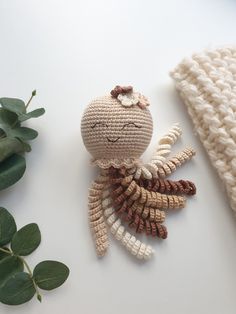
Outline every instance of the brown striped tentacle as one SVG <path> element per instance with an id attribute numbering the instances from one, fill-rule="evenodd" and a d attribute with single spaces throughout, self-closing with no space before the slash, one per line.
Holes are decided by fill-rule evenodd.
<path id="1" fill-rule="evenodd" d="M 133 220 L 129 225 L 131 228 L 135 228 L 137 233 L 147 232 L 146 233 L 146 235 L 151 235 L 154 237 L 158 237 L 164 239 L 166 239 L 168 235 L 168 233 L 167 228 L 163 225 L 159 223 L 154 222 L 147 219 L 146 220 L 142 219 L 139 215 L 135 215 L 134 219 Z"/>
<path id="2" fill-rule="evenodd" d="M 141 203 L 146 203 L 147 207 L 150 207 L 160 209 L 166 209 L 170 208 L 172 209 L 179 208 L 183 208 L 185 204 L 185 198 L 181 196 L 173 195 L 162 194 L 158 192 L 150 191 L 149 191 L 143 187 L 141 187 L 134 181 L 136 180 L 131 179 L 131 181 L 129 177 L 127 177 L 120 183 L 124 186 L 126 186 L 126 190 L 123 193 L 121 199 L 121 203 L 122 201 L 122 197 L 125 198 L 126 196 L 130 196 L 133 200 L 141 199 Z"/>
<path id="3" fill-rule="evenodd" d="M 174 180 L 159 179 L 145 180 L 141 179 L 136 183 L 140 185 L 141 181 L 142 182 L 142 186 L 146 188 L 149 191 L 160 192 L 158 193 L 165 194 L 171 194 L 169 193 L 178 194 L 192 195 L 196 194 L 196 188 L 194 183 L 190 181 L 186 180 L 172 181 Z"/>
<path id="4" fill-rule="evenodd" d="M 116 211 L 120 216 L 124 215 L 123 216 L 126 221 L 131 221 L 134 217 L 136 215 L 145 220 L 145 219 L 149 219 L 149 220 L 157 223 L 161 223 L 164 222 L 165 218 L 165 212 L 158 209 L 151 208 L 139 203 L 135 200 L 129 207 L 127 202 L 125 202 L 125 207 L 123 203 Z"/>
<path id="5" fill-rule="evenodd" d="M 148 235 L 156 236 L 165 239 L 167 236 L 167 230 L 163 223 L 165 219 L 165 213 L 162 209 L 172 209 L 183 208 L 185 204 L 185 198 L 181 195 L 194 195 L 196 192 L 196 188 L 193 182 L 186 180 L 175 181 L 171 180 L 157 178 L 153 178 L 150 180 L 142 178 L 135 179 L 133 174 L 123 169 L 113 169 L 110 171 L 108 180 L 111 190 L 110 194 L 115 211 L 119 215 L 121 219 L 127 221 L 131 227 L 135 228 L 136 232 L 140 233 L 144 232 Z M 163 177 L 171 171 L 175 171 L 175 170 L 194 155 L 194 150 L 186 149 L 175 156 L 163 165 L 163 169 L 167 169 Z M 93 201 L 97 204 L 91 195 Z M 164 167 L 169 167 L 168 169 Z"/>

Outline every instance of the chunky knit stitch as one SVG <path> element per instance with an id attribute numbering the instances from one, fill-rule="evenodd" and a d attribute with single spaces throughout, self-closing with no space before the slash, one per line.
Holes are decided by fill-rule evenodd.
<path id="1" fill-rule="evenodd" d="M 187 107 L 189 113 L 192 119 L 197 132 L 214 166 L 217 170 L 220 177 L 223 181 L 227 190 L 232 208 L 236 212 L 236 48 L 224 48 L 206 51 L 202 53 L 194 54 L 191 58 L 183 60 L 174 70 L 171 74 L 176 83 L 176 86 Z"/>

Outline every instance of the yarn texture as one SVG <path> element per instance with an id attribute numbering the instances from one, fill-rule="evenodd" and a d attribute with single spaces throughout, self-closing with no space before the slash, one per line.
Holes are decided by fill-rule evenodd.
<path id="1" fill-rule="evenodd" d="M 93 158 L 93 163 L 101 169 L 99 176 L 92 184 L 89 190 L 88 204 L 89 210 L 89 222 L 94 239 L 97 255 L 101 257 L 105 255 L 109 247 L 108 228 L 111 233 L 124 247 L 129 253 L 141 260 L 148 260 L 153 255 L 154 249 L 126 230 L 128 226 L 137 234 L 144 233 L 148 236 L 157 237 L 161 239 L 166 239 L 168 235 L 167 228 L 164 224 L 168 210 L 174 210 L 184 208 L 186 203 L 186 196 L 193 196 L 196 192 L 196 187 L 191 181 L 185 180 L 174 181 L 165 179 L 179 167 L 192 158 L 195 153 L 193 149 L 187 148 L 172 157 L 169 157 L 172 147 L 178 139 L 182 132 L 178 124 L 174 124 L 172 128 L 160 139 L 150 162 L 143 164 L 140 158 L 142 154 L 146 149 L 152 136 L 152 118 L 148 108 L 149 102 L 147 98 L 139 93 L 133 91 L 132 86 L 116 86 L 109 95 L 98 98 L 90 103 L 82 117 L 81 130 L 84 143 Z"/>
<path id="2" fill-rule="evenodd" d="M 123 106 L 120 101 L 110 95 L 106 95 L 91 102 L 85 112 L 82 120 L 81 129 L 83 139 L 86 147 L 93 157 L 93 163 L 102 168 L 106 168 L 110 166 L 117 167 L 123 166 L 130 167 L 137 162 L 138 159 L 145 150 L 149 144 L 152 136 L 153 125 L 151 115 L 148 109 L 144 110 L 137 106 L 129 107 Z"/>
<path id="3" fill-rule="evenodd" d="M 208 50 L 198 54 L 194 54 L 191 58 L 185 59 L 171 72 L 171 76 L 175 81 L 177 89 L 185 104 L 194 124 L 196 130 L 208 154 L 213 165 L 216 169 L 226 188 L 232 208 L 236 214 L 236 47 L 228 47 L 214 50 Z"/>

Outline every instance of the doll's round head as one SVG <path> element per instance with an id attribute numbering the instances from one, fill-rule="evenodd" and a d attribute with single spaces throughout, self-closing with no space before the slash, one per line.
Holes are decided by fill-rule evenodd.
<path id="1" fill-rule="evenodd" d="M 100 97 L 91 102 L 85 111 L 82 118 L 81 127 L 82 136 L 85 146 L 89 153 L 93 156 L 95 164 L 103 168 L 107 168 L 111 166 L 118 167 L 124 166 L 131 167 L 138 159 L 146 149 L 150 142 L 152 135 L 153 126 L 152 119 L 148 106 L 148 102 L 146 98 L 138 93 L 134 93 L 132 87 L 123 87 L 117 86 L 112 90 L 110 95 Z"/>

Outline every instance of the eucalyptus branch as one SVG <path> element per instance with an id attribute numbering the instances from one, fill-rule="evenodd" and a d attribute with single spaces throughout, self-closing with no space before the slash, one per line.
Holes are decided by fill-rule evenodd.
<path id="1" fill-rule="evenodd" d="M 31 102 L 34 96 L 36 96 L 36 90 L 34 90 L 34 92 L 33 90 L 30 98 L 26 104 L 25 107 L 25 109 L 26 111 Z M 18 117 L 11 126 L 11 128 L 14 128 L 17 124 L 19 122 Z"/>
<path id="2" fill-rule="evenodd" d="M 37 298 L 41 303 L 42 299 L 42 296 L 40 295 L 38 287 L 34 279 L 33 274 L 28 264 L 24 258 L 20 256 L 17 256 L 23 263 L 25 266 L 31 278 L 36 292 Z"/>
<path id="3" fill-rule="evenodd" d="M 3 248 L 0 248 L 0 252 L 1 251 L 8 254 L 12 256 L 15 256 L 21 260 L 28 272 L 31 278 L 36 292 L 37 298 L 40 302 L 42 301 L 42 297 L 40 293 L 37 285 L 34 279 L 33 274 L 28 264 L 24 258 L 18 255 L 16 255 L 10 250 L 11 249 L 7 250 Z"/>
<path id="4" fill-rule="evenodd" d="M 24 256 L 28 255 L 38 248 L 41 241 L 41 234 L 38 225 L 34 223 L 31 223 L 26 225 L 17 231 L 16 223 L 12 215 L 4 208 L 0 208 L 0 253 L 0 302 L 10 305 L 17 305 L 28 302 L 35 294 L 39 302 L 43 301 L 40 293 L 40 289 L 47 290 L 51 290 L 57 288 L 65 282 L 69 275 L 69 270 L 67 266 L 61 262 L 49 260 L 43 261 L 37 264 L 32 271 Z"/>
<path id="5" fill-rule="evenodd" d="M 36 90 L 33 90 L 30 98 L 26 104 L 23 100 L 16 98 L 8 98 L 6 97 L 0 98 L 0 190 L 5 189 L 17 182 L 24 174 L 26 167 L 26 160 L 23 153 L 31 151 L 31 145 L 27 142 L 33 140 L 38 136 L 38 132 L 30 127 L 22 126 L 22 123 L 32 118 L 37 118 L 43 115 L 45 112 L 44 108 L 38 108 L 27 113 L 27 108 L 36 94 Z"/>
<path id="6" fill-rule="evenodd" d="M 39 289 L 48 290 L 52 290 L 62 285 L 67 279 L 69 275 L 69 268 L 61 262 L 50 260 L 43 261 L 37 264 L 32 271 L 25 259 L 25 257 L 37 249 L 41 242 L 41 233 L 37 224 L 33 223 L 28 224 L 18 230 L 13 216 L 4 208 L 0 206 L 0 302 L 10 305 L 19 305 L 28 302 L 36 295 L 40 303 L 42 299 Z M 27 141 L 35 139 L 38 135 L 37 131 L 29 127 L 21 126 L 24 121 L 42 116 L 45 112 L 44 108 L 38 108 L 27 113 L 27 109 L 37 91 L 33 91 L 29 100 L 26 104 L 21 99 L 4 97 L 0 99 L 0 126 L 1 134 L 0 139 L 7 138 L 0 141 L 0 190 L 5 189 L 17 182 L 24 174 L 26 167 L 26 159 L 22 153 L 29 152 L 31 148 Z"/>

